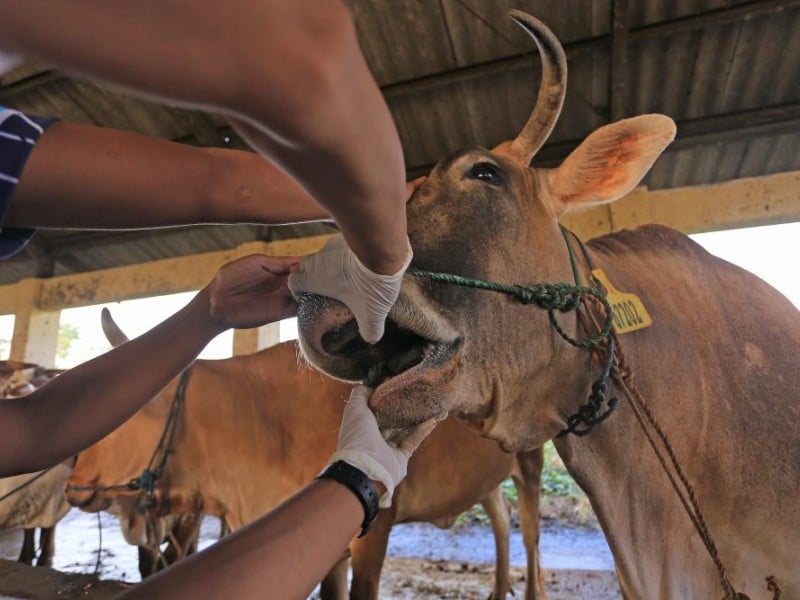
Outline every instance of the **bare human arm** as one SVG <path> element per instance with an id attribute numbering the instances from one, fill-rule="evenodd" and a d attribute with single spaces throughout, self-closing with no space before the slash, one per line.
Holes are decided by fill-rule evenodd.
<path id="1" fill-rule="evenodd" d="M 404 201 L 404 163 L 398 135 L 388 110 L 362 56 L 350 16 L 342 1 L 231 0 L 227 2 L 166 0 L 142 0 L 138 2 L 107 2 L 103 0 L 83 0 L 78 4 L 52 0 L 10 0 L 3 3 L 0 33 L 3 48 L 39 58 L 72 72 L 117 85 L 150 97 L 217 112 L 240 122 L 241 129 L 258 150 L 281 167 L 334 216 L 350 246 L 364 265 L 378 274 L 394 274 L 404 266 L 408 253 Z"/>
<path id="2" fill-rule="evenodd" d="M 358 532 L 365 512 L 355 495 L 343 485 L 330 480 L 316 480 L 273 511 L 223 539 L 209 548 L 178 563 L 171 568 L 138 584 L 123 596 L 126 600 L 137 598 L 158 599 L 199 598 L 306 598 L 341 556 L 350 540 Z"/>
<path id="3" fill-rule="evenodd" d="M 281 258 L 253 255 L 232 262 L 222 268 L 213 280 L 183 309 L 145 334 L 62 374 L 27 396 L 0 402 L 0 477 L 44 469 L 70 457 L 105 436 L 132 415 L 190 363 L 210 340 L 229 327 L 248 328 L 295 315 L 296 307 L 286 286 L 289 270 L 298 262 L 297 258 Z"/>
<path id="4" fill-rule="evenodd" d="M 326 219 L 329 215 L 293 179 L 259 155 L 245 151 L 195 147 L 127 132 L 57 121 L 46 129 L 27 162 L 5 219 L 7 226 L 97 229 L 157 227 L 204 223 L 283 223 Z"/>

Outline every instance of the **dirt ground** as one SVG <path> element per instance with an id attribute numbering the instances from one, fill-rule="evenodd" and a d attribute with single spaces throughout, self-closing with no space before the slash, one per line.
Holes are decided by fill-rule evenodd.
<path id="1" fill-rule="evenodd" d="M 386 562 L 381 581 L 381 597 L 402 600 L 428 600 L 448 598 L 470 600 L 486 600 L 493 587 L 493 565 L 488 565 L 389 557 Z M 0 563 L 0 600 L 35 599 L 47 600 L 58 599 L 70 600 L 77 599 L 103 600 L 113 598 L 130 585 L 114 581 L 100 581 L 95 576 L 63 573 L 52 569 L 28 566 L 3 559 Z M 605 571 L 552 570 L 545 571 L 547 590 L 551 600 L 616 600 L 621 598 L 614 573 Z M 523 568 L 512 567 L 512 577 L 517 597 L 521 597 L 525 586 Z"/>

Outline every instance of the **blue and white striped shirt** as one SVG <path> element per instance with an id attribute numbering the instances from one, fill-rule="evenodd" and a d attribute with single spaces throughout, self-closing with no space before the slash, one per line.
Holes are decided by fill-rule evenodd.
<path id="1" fill-rule="evenodd" d="M 8 227 L 3 227 L 4 220 L 15 190 L 26 163 L 35 145 L 45 130 L 56 119 L 27 116 L 18 111 L 0 106 L 0 259 L 8 258 L 23 248 L 33 235 L 34 230 Z"/>

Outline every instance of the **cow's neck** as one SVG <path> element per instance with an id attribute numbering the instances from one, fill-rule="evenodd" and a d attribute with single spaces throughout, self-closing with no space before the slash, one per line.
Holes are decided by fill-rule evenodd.
<path id="1" fill-rule="evenodd" d="M 653 460 L 630 407 L 621 395 L 621 388 L 610 381 L 610 394 L 620 399 L 622 404 L 606 421 L 600 424 L 588 435 L 580 437 L 569 434 L 555 438 L 554 443 L 568 470 L 587 494 L 610 545 L 625 598 L 662 597 L 676 597 L 669 565 L 664 564 L 661 532 L 668 530 L 678 518 L 688 519 L 680 513 L 680 502 Z M 603 269 L 612 280 L 618 276 L 612 262 L 581 248 L 570 239 L 577 266 L 584 283 L 591 282 L 591 270 Z M 631 338 L 619 336 L 621 350 L 627 354 L 626 346 L 635 354 L 638 348 Z M 569 413 L 569 403 L 574 402 L 575 411 L 586 396 L 567 401 L 561 412 Z M 666 585 L 654 584 L 651 573 L 658 573 L 667 581 Z M 586 391 L 590 388 L 591 382 L 584 374 L 581 385 Z M 688 527 L 685 535 L 696 535 Z"/>
<path id="2" fill-rule="evenodd" d="M 798 542 L 786 533 L 786 525 L 797 520 L 797 509 L 781 499 L 777 492 L 790 477 L 800 476 L 800 469 L 786 452 L 796 425 L 786 424 L 788 412 L 777 410 L 779 403 L 797 395 L 791 391 L 793 372 L 779 361 L 785 353 L 796 355 L 796 331 L 777 341 L 778 322 L 770 325 L 770 335 L 763 339 L 744 322 L 746 310 L 709 303 L 704 260 L 668 235 L 669 251 L 636 252 L 636 257 L 622 256 L 623 244 L 607 244 L 605 252 L 591 252 L 596 266 L 603 269 L 618 289 L 644 295 L 657 326 L 619 337 L 636 385 L 668 436 L 700 503 L 733 585 L 753 598 L 764 597 L 764 579 L 774 567 L 791 560 L 786 552 L 796 551 Z M 626 598 L 702 598 L 722 596 L 719 577 L 710 557 L 645 437 L 629 403 L 615 384 L 611 392 L 619 396 L 622 404 L 610 418 L 585 437 L 564 436 L 555 440 L 556 447 L 571 474 L 589 497 L 611 547 Z M 748 372 L 745 341 L 770 353 L 770 342 L 784 349 Z M 714 282 L 714 292 L 733 299 L 733 289 L 747 283 L 736 276 L 729 279 L 732 290 L 720 289 L 724 281 Z M 781 466 L 759 466 L 751 457 L 768 456 Z M 635 241 L 635 233 L 622 239 Z"/>

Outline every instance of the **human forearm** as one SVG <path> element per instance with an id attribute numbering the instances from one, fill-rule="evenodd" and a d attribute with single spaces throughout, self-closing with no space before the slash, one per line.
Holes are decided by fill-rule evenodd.
<path id="1" fill-rule="evenodd" d="M 393 274 L 402 266 L 408 249 L 405 201 L 407 197 L 402 149 L 391 117 L 364 63 L 343 69 L 350 87 L 341 86 L 340 81 L 332 78 L 324 91 L 320 90 L 304 103 L 304 111 L 295 121 L 288 141 L 276 140 L 264 135 L 258 128 L 248 123 L 234 121 L 236 129 L 255 148 L 278 161 L 287 172 L 292 173 L 311 195 L 333 215 L 347 242 L 363 264 L 376 273 Z M 350 60 L 355 62 L 361 58 L 353 56 Z M 305 140 L 298 146 L 294 140 Z"/>
<path id="2" fill-rule="evenodd" d="M 202 291 L 183 309 L 145 334 L 105 354 L 64 373 L 26 397 L 0 403 L 0 426 L 4 430 L 0 440 L 0 476 L 33 471 L 51 466 L 76 453 L 103 437 L 128 418 L 184 368 L 221 329 L 209 316 L 207 292 Z"/>
<path id="3" fill-rule="evenodd" d="M 148 579 L 130 591 L 124 598 L 190 598 L 205 597 L 262 598 L 266 596 L 277 598 L 306 598 L 336 562 L 364 519 L 364 509 L 354 494 L 344 486 L 331 480 L 315 481 L 270 513 L 222 540 L 210 548 L 181 562 L 162 574 Z"/>
<path id="4" fill-rule="evenodd" d="M 126 132 L 59 121 L 48 128 L 33 151 L 16 191 L 5 221 L 8 226 L 71 228 L 130 228 L 171 226 L 201 223 L 284 223 L 328 218 L 327 213 L 292 179 L 260 155 L 244 151 L 195 147 Z"/>
<path id="5" fill-rule="evenodd" d="M 145 0 L 135 3 L 111 3 L 98 0 L 84 0 L 79 7 L 56 0 L 13 0 L 3 3 L 0 37 L 9 49 L 22 51 L 76 72 L 181 105 L 215 111 L 246 122 L 252 127 L 251 142 L 301 183 L 302 187 L 332 213 L 361 262 L 377 273 L 394 274 L 402 264 L 407 252 L 403 191 L 404 169 L 402 150 L 391 116 L 360 52 L 352 23 L 343 2 L 326 0 L 302 2 L 230 0 L 223 4 L 205 1 Z"/>

